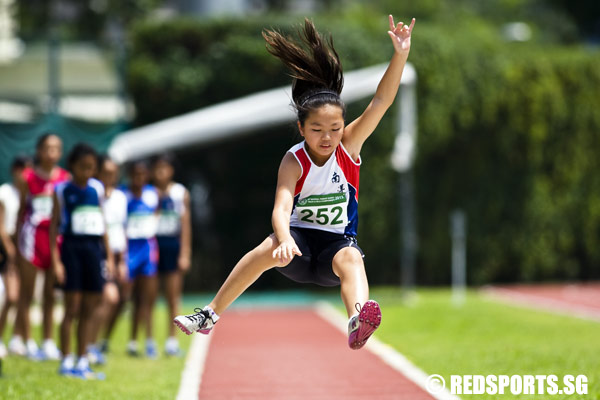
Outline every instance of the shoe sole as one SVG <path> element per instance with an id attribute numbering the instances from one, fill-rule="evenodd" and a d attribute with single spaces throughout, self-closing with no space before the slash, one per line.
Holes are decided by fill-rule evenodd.
<path id="1" fill-rule="evenodd" d="M 379 304 L 372 300 L 368 300 L 363 306 L 359 314 L 359 326 L 354 335 L 349 338 L 349 347 L 354 350 L 361 349 L 366 343 L 366 342 L 374 332 L 380 325 L 382 316 Z"/>
<path id="2" fill-rule="evenodd" d="M 174 319 L 173 322 L 179 329 L 187 335 L 191 335 L 193 332 L 187 329 L 184 324 L 183 324 L 176 319 Z"/>

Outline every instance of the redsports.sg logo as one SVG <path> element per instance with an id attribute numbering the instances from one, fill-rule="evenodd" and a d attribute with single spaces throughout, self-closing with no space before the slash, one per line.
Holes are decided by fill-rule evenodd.
<path id="1" fill-rule="evenodd" d="M 541 395 L 545 394 L 552 395 L 574 395 L 572 394 L 585 395 L 588 393 L 588 378 L 584 375 L 564 375 L 561 380 L 555 375 L 451 375 L 449 389 L 451 393 L 456 395 L 467 394 L 480 394 L 499 395 L 506 394 L 519 395 L 524 394 Z M 444 378 L 437 374 L 429 376 L 426 383 L 426 387 L 429 392 L 435 394 L 440 392 L 445 389 L 446 383 Z"/>

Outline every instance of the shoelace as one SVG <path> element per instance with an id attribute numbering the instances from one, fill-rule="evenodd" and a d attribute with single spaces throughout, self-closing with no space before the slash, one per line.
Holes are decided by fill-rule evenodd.
<path id="1" fill-rule="evenodd" d="M 186 318 L 195 323 L 196 322 L 203 322 L 200 324 L 203 324 L 206 320 L 210 318 L 209 312 L 200 308 L 195 308 L 194 310 L 195 314 L 190 315 L 186 315 Z"/>
<path id="2" fill-rule="evenodd" d="M 355 308 L 360 315 L 360 313 L 362 308 L 360 304 L 360 303 L 357 302 L 355 305 Z"/>

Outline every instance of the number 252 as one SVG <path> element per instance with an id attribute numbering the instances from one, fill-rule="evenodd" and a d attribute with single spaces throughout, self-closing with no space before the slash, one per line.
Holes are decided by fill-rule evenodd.
<path id="1" fill-rule="evenodd" d="M 329 213 L 333 214 L 333 218 L 331 221 L 331 225 L 335 225 L 344 223 L 341 217 L 343 211 L 343 207 L 337 206 L 330 210 L 327 208 L 321 208 L 317 209 L 316 216 L 312 210 L 308 209 L 301 210 L 299 214 L 302 214 L 301 221 L 312 223 L 316 223 L 321 225 L 325 225 L 329 224 L 330 218 Z M 315 217 L 313 220 L 313 216 Z"/>

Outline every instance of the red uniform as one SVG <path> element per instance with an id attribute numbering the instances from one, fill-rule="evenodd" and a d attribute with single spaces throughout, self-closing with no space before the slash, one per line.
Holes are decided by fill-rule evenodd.
<path id="1" fill-rule="evenodd" d="M 28 192 L 23 226 L 20 237 L 20 250 L 24 257 L 31 263 L 37 267 L 44 270 L 50 268 L 51 262 L 49 231 L 50 222 L 52 214 L 54 186 L 58 183 L 65 181 L 69 178 L 69 173 L 65 170 L 59 167 L 55 167 L 49 180 L 39 176 L 34 169 L 28 168 L 22 173 L 26 184 Z"/>

